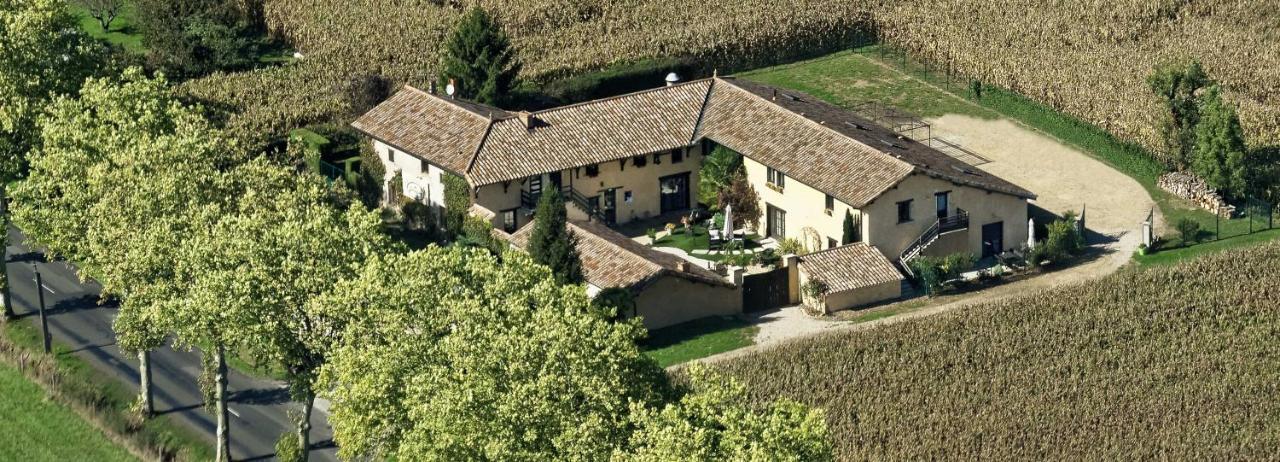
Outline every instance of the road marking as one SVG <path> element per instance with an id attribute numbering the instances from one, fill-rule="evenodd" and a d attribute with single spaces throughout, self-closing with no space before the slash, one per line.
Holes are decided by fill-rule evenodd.
<path id="1" fill-rule="evenodd" d="M 229 407 L 228 408 L 227 410 L 233 415 L 238 418 L 241 418 L 241 416 L 233 409 Z"/>

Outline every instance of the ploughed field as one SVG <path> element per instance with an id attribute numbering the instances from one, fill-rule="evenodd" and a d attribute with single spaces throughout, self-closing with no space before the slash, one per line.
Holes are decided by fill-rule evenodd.
<path id="1" fill-rule="evenodd" d="M 1144 271 L 1125 271 L 1094 282 L 1037 292 L 948 314 L 867 331 L 841 333 L 802 340 L 716 365 L 745 382 L 754 399 L 762 401 L 784 396 L 826 409 L 839 460 L 903 460 L 952 458 L 1027 459 L 1272 459 L 1280 441 L 1280 321 L 1280 246 L 1272 243 Z"/>

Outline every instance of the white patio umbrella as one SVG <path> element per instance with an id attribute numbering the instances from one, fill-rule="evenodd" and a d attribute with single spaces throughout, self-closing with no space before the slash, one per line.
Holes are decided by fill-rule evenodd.
<path id="1" fill-rule="evenodd" d="M 1029 249 L 1034 249 L 1036 244 L 1035 239 L 1035 233 L 1034 218 L 1029 219 L 1028 228 L 1028 240 L 1027 245 Z"/>
<path id="2" fill-rule="evenodd" d="M 726 205 L 724 212 L 724 227 L 722 231 L 726 241 L 731 241 L 734 235 L 733 232 L 734 229 L 732 221 L 732 205 Z"/>

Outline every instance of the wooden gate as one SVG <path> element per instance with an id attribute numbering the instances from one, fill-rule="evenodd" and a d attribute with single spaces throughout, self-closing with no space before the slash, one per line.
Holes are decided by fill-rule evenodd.
<path id="1" fill-rule="evenodd" d="M 783 267 L 766 273 L 744 276 L 743 281 L 743 311 L 749 313 L 779 308 L 789 304 L 790 297 L 789 288 L 789 274 L 790 268 Z"/>

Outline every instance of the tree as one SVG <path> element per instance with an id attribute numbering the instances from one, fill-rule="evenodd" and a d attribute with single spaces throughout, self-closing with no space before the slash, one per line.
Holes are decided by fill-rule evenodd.
<path id="1" fill-rule="evenodd" d="M 7 185 L 21 176 L 25 170 L 27 154 L 39 142 L 37 116 L 47 103 L 58 95 L 73 94 L 85 78 L 96 70 L 95 52 L 99 49 L 90 38 L 79 31 L 77 21 L 63 2 L 56 0 L 0 0 L 0 231 L 0 246 L 7 250 L 0 251 L 0 256 L 7 262 L 9 211 Z M 6 267 L 3 271 L 3 277 L 0 301 L 4 306 L 2 319 L 8 319 L 13 315 Z"/>
<path id="2" fill-rule="evenodd" d="M 1250 170 L 1247 157 L 1243 132 L 1235 108 L 1222 99 L 1220 87 L 1215 85 L 1206 90 L 1200 109 L 1200 118 L 1195 128 L 1196 137 L 1194 165 L 1195 171 L 1210 185 L 1232 198 L 1243 198 L 1248 191 L 1249 183 L 1247 176 Z"/>
<path id="3" fill-rule="evenodd" d="M 1166 112 L 1160 128 L 1163 134 L 1167 150 L 1176 166 L 1180 168 L 1192 165 L 1196 143 L 1196 127 L 1200 116 L 1198 91 L 1212 83 L 1197 60 L 1184 65 L 1170 64 L 1158 67 L 1148 79 L 1148 85 L 1154 94 L 1159 96 L 1166 107 Z"/>
<path id="4" fill-rule="evenodd" d="M 732 205 L 732 218 L 735 223 L 742 224 L 751 229 L 758 229 L 761 216 L 760 200 L 758 195 L 748 180 L 743 169 L 735 173 L 728 189 L 720 192 L 719 205 L 722 209 L 728 206 Z"/>
<path id="5" fill-rule="evenodd" d="M 82 6 L 89 12 L 90 16 L 98 21 L 104 32 L 110 32 L 112 23 L 122 11 L 124 7 L 124 0 L 81 0 Z"/>
<path id="6" fill-rule="evenodd" d="M 750 460 L 788 461 L 829 461 L 834 459 L 823 412 L 789 401 L 775 402 L 762 411 L 752 409 L 744 386 L 730 378 L 712 372 L 704 366 L 694 365 L 688 371 L 691 388 L 679 401 L 656 408 L 647 408 L 637 404 L 632 406 L 631 424 L 636 428 L 626 449 L 615 454 L 614 460 L 658 462 L 676 460 L 693 461 Z"/>
<path id="7" fill-rule="evenodd" d="M 544 192 L 540 199 L 535 213 L 536 219 L 527 249 L 535 261 L 551 268 L 556 281 L 562 284 L 577 284 L 583 281 L 582 265 L 577 248 L 577 238 L 567 227 L 567 211 L 559 191 L 552 189 Z"/>
<path id="8" fill-rule="evenodd" d="M 457 87 L 457 96 L 484 104 L 499 105 L 507 102 L 521 67 L 508 37 L 497 20 L 481 7 L 473 7 L 463 15 L 452 33 L 446 40 L 441 65 L 440 83 L 442 87 L 452 79 Z"/>
<path id="9" fill-rule="evenodd" d="M 135 0 L 136 16 L 151 65 L 180 80 L 202 76 L 220 70 L 243 70 L 255 65 L 259 41 L 252 25 L 237 7 L 238 2 L 225 2 L 217 0 L 192 0 L 184 1 L 156 0 Z"/>
<path id="10" fill-rule="evenodd" d="M 177 250 L 194 223 L 185 219 L 186 211 L 219 198 L 213 181 L 217 167 L 230 161 L 229 146 L 195 108 L 184 106 L 176 100 L 163 77 L 148 80 L 137 68 L 127 70 L 120 79 L 89 79 L 77 98 L 61 97 L 52 104 L 42 126 L 41 148 L 32 155 L 30 173 L 15 189 L 15 218 L 32 238 L 44 244 L 53 253 L 66 256 L 90 268 L 106 293 L 120 297 L 121 308 L 113 326 L 121 349 L 139 354 L 139 408 L 144 415 L 152 413 L 149 351 L 161 345 L 168 328 L 165 318 L 158 314 L 156 305 L 181 288 L 174 286 L 173 265 Z"/>
<path id="11" fill-rule="evenodd" d="M 843 229 L 842 246 L 860 241 L 860 234 L 858 230 L 858 226 L 850 210 L 846 210 L 846 216 L 843 222 Z"/>
<path id="12" fill-rule="evenodd" d="M 706 155 L 699 173 L 699 201 L 710 206 L 718 206 L 721 191 L 728 189 L 736 173 L 744 168 L 741 155 L 723 146 L 716 146 L 711 152 Z"/>
<path id="13" fill-rule="evenodd" d="M 614 322 L 605 318 L 580 288 L 555 284 L 549 270 L 520 252 L 509 252 L 500 259 L 480 249 L 431 247 L 407 254 L 391 254 L 369 260 L 357 278 L 337 283 L 332 292 L 315 303 L 350 319 L 323 373 L 326 395 L 333 403 L 329 417 L 343 459 L 451 460 L 600 460 L 625 441 L 628 427 L 627 412 L 629 403 L 657 403 L 666 389 L 663 371 L 641 354 L 635 344 L 645 333 L 637 321 Z"/>
<path id="14" fill-rule="evenodd" d="M 441 176 L 444 189 L 444 207 L 443 216 L 445 236 L 447 240 L 455 239 L 462 234 L 465 221 L 472 203 L 470 186 L 465 179 L 460 176 L 445 172 Z"/>
<path id="15" fill-rule="evenodd" d="M 282 364 L 292 397 L 305 405 L 297 427 L 298 448 L 310 447 L 310 421 L 316 395 L 316 380 L 333 341 L 341 332 L 343 318 L 328 308 L 311 302 L 343 279 L 353 277 L 363 262 L 394 248 L 381 229 L 380 214 L 355 203 L 345 210 L 336 208 L 324 180 L 316 175 L 300 175 L 291 169 L 260 159 L 239 166 L 231 189 L 240 193 L 214 228 L 211 239 L 200 246 L 195 257 L 222 263 L 204 264 L 194 276 L 199 282 L 190 299 L 222 298 L 221 310 L 244 316 L 233 323 L 240 331 L 223 339 L 230 345 L 239 339 L 254 356 Z"/>

